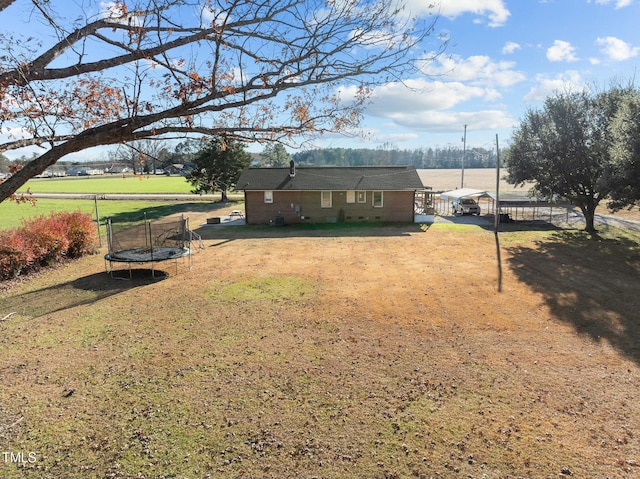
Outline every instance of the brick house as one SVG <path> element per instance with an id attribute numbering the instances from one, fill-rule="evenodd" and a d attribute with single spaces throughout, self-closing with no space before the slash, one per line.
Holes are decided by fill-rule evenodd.
<path id="1" fill-rule="evenodd" d="M 245 216 L 247 224 L 290 224 L 307 222 L 318 223 L 343 221 L 350 222 L 414 222 L 415 192 L 425 189 L 414 167 L 402 166 L 364 167 L 297 167 L 292 161 L 289 168 L 246 168 L 241 174 L 235 190 L 244 191 L 245 205 Z"/>

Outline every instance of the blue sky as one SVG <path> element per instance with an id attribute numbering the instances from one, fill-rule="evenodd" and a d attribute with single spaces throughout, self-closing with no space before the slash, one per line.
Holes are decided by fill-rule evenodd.
<path id="1" fill-rule="evenodd" d="M 494 148 L 497 133 L 502 147 L 508 145 L 511 134 L 528 107 L 540 107 L 544 98 L 558 90 L 583 88 L 589 84 L 604 89 L 615 80 L 627 82 L 637 75 L 640 62 L 640 0 L 439 0 L 406 0 L 410 11 L 417 14 L 432 12 L 426 6 L 436 4 L 439 14 L 435 32 L 451 37 L 447 51 L 434 61 L 421 63 L 422 75 L 414 75 L 404 81 L 411 89 L 396 83 L 376 87 L 362 124 L 367 140 L 328 135 L 307 146 L 365 148 L 392 147 L 402 149 L 460 147 L 465 123 L 467 127 L 467 147 Z M 72 159 L 98 159 L 109 147 L 76 154 Z M 28 20 L 16 9 L 15 27 Z M 5 154 L 11 158 L 30 152 L 22 150 Z M 344 89 L 344 99 L 349 100 L 350 89 Z M 263 147 L 255 145 L 250 151 L 261 151 Z M 437 48 L 435 43 L 424 48 Z"/>
<path id="2" fill-rule="evenodd" d="M 467 123 L 467 146 L 493 147 L 497 133 L 502 147 L 507 145 L 513 129 L 529 107 L 540 107 L 545 97 L 565 88 L 578 89 L 591 85 L 604 89 L 614 80 L 628 81 L 640 73 L 640 0 L 441 0 L 440 5 L 441 16 L 436 27 L 439 32 L 447 33 L 451 39 L 448 49 L 438 60 L 424 67 L 425 77 L 415 77 L 410 81 L 420 92 L 412 92 L 397 85 L 376 89 L 373 103 L 369 106 L 363 126 L 370 134 L 371 141 L 341 140 L 337 138 L 325 139 L 319 144 L 330 146 L 378 147 L 386 143 L 400 149 L 408 148 L 460 146 L 464 128 Z M 416 11 L 426 0 L 409 0 Z"/>

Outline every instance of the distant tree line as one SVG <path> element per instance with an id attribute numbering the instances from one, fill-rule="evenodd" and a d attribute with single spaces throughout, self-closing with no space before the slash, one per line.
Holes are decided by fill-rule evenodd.
<path id="1" fill-rule="evenodd" d="M 298 165 L 319 166 L 391 166 L 395 165 L 412 166 L 417 168 L 434 169 L 462 168 L 464 156 L 464 168 L 495 168 L 497 155 L 495 151 L 482 148 L 473 148 L 465 150 L 455 147 L 448 146 L 444 148 L 427 148 L 408 150 L 403 150 L 392 148 L 368 149 L 355 149 L 333 148 L 309 150 L 292 154 L 292 158 Z"/>

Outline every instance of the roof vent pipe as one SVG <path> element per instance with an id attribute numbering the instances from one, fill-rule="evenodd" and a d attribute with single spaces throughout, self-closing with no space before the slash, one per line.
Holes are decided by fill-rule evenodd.
<path id="1" fill-rule="evenodd" d="M 289 165 L 290 167 L 290 172 L 289 176 L 291 177 L 295 177 L 295 164 L 294 160 L 291 160 Z"/>

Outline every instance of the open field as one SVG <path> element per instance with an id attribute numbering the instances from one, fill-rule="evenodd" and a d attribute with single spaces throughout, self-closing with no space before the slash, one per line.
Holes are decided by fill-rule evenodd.
<path id="1" fill-rule="evenodd" d="M 32 178 L 18 191 L 25 192 L 29 190 L 34 193 L 71 193 L 104 194 L 127 193 L 150 194 L 171 193 L 186 194 L 190 193 L 192 187 L 184 177 L 178 176 L 152 175 L 143 175 L 133 176 L 129 174 L 125 176 L 119 175 L 55 178 Z"/>
<path id="2" fill-rule="evenodd" d="M 195 256 L 191 272 L 182 263 L 158 265 L 169 276 L 155 281 L 137 269 L 131 282 L 109 279 L 99 255 L 64 265 L 0 294 L 0 318 L 15 313 L 0 323 L 0 443 L 3 449 L 34 459 L 19 465 L 0 462 L 0 478 L 252 477 L 386 478 L 390 477 L 515 478 L 634 478 L 640 476 L 640 299 L 637 288 L 640 277 L 640 234 L 606 229 L 595 239 L 576 231 L 505 231 L 499 235 L 499 250 L 493 234 L 475 225 L 431 225 L 337 227 L 333 225 L 302 228 L 201 227 L 206 249 Z"/>
<path id="3" fill-rule="evenodd" d="M 461 169 L 420 169 L 418 171 L 423 183 L 435 191 L 447 191 L 461 188 L 462 173 Z M 495 169 L 486 169 L 465 169 L 464 174 L 464 187 L 469 188 L 492 191 L 496 191 L 496 179 L 497 173 Z M 502 168 L 499 175 L 500 179 L 500 191 L 506 192 L 519 191 L 526 191 L 531 187 L 516 187 L 507 183 L 503 178 L 506 174 L 506 170 Z"/>

